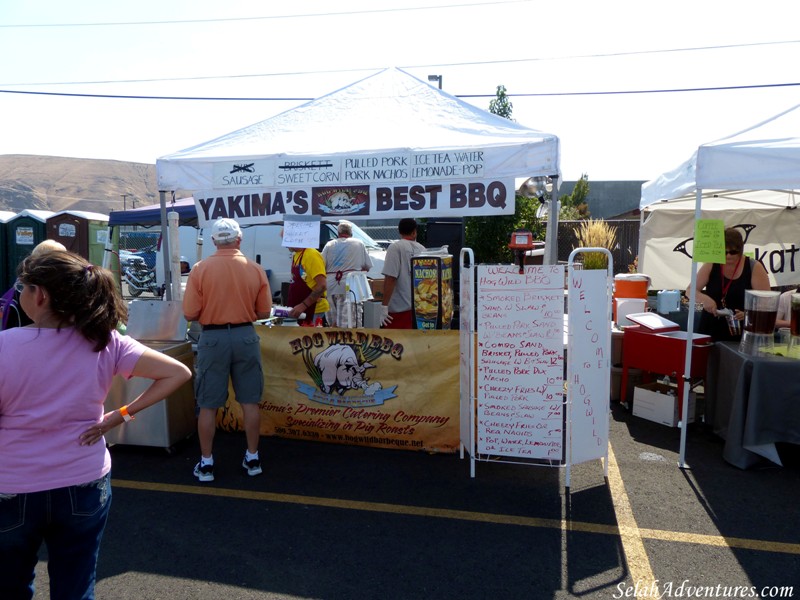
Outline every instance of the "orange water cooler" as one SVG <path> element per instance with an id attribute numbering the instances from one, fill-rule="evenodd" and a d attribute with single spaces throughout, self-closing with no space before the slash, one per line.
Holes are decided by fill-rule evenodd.
<path id="1" fill-rule="evenodd" d="M 617 310 L 618 300 L 631 299 L 639 299 L 644 300 L 645 310 L 647 303 L 647 294 L 650 283 L 650 279 L 647 275 L 635 273 L 625 273 L 621 274 L 617 274 L 614 279 L 614 287 L 612 311 L 614 322 L 618 322 L 617 315 Z"/>

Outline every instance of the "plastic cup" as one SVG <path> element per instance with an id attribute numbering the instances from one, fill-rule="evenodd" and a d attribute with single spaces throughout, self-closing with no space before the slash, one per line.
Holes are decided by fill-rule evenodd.
<path id="1" fill-rule="evenodd" d="M 732 336 L 738 336 L 742 333 L 741 329 L 741 325 L 742 321 L 737 319 L 732 315 L 726 315 L 726 321 L 728 326 L 729 332 Z"/>

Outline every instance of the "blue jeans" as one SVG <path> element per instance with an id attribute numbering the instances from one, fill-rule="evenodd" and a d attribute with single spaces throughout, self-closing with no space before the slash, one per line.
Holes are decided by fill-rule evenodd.
<path id="1" fill-rule="evenodd" d="M 38 551 L 43 541 L 47 544 L 51 600 L 93 600 L 99 547 L 111 504 L 110 473 L 100 479 L 84 484 L 40 492 L 20 494 L 0 494 L 0 598 L 7 600 L 29 599 L 33 597 L 35 571 Z"/>

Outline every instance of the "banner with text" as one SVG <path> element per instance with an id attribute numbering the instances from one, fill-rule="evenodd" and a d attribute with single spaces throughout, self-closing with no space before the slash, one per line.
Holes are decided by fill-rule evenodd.
<path id="1" fill-rule="evenodd" d="M 198 164 L 197 169 L 212 169 L 204 185 L 198 185 L 194 194 L 200 227 L 222 217 L 233 218 L 245 226 L 282 220 L 285 215 L 305 215 L 332 218 L 365 219 L 442 216 L 482 216 L 513 214 L 515 201 L 514 177 L 508 175 L 509 160 L 520 150 L 504 147 L 463 150 L 398 150 L 385 152 L 340 154 L 314 158 L 274 157 L 251 160 L 218 160 L 209 165 Z"/>
<path id="2" fill-rule="evenodd" d="M 406 217 L 462 217 L 513 214 L 515 207 L 514 179 L 497 180 L 427 182 L 422 184 L 318 186 L 308 185 L 290 185 L 266 188 L 198 191 L 194 194 L 199 226 L 204 227 L 220 218 L 233 218 L 243 226 L 281 221 L 286 216 L 317 216 L 321 218 L 374 219 L 398 219 Z"/>
<path id="3" fill-rule="evenodd" d="M 459 339 L 456 331 L 420 331 L 286 327 L 258 327 L 266 379 L 261 404 L 261 434 L 335 443 L 442 452 L 456 452 L 459 439 Z M 218 427 L 228 430 L 241 430 L 241 410 L 231 389 L 226 407 L 218 412 Z"/>

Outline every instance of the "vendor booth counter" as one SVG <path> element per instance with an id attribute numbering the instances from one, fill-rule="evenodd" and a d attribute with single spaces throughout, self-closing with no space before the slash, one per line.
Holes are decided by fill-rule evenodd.
<path id="1" fill-rule="evenodd" d="M 743 469 L 769 464 L 782 465 L 776 443 L 800 444 L 800 364 L 796 359 L 770 355 L 753 356 L 740 352 L 737 343 L 724 342 L 716 344 L 710 356 L 707 389 L 706 417 L 714 432 L 725 440 L 723 456 L 728 463 Z"/>
<path id="2" fill-rule="evenodd" d="M 164 400 L 138 413 L 134 421 L 124 423 L 105 434 L 107 444 L 117 444 L 162 447 L 168 450 L 177 442 L 188 437 L 196 431 L 195 403 L 192 380 L 190 379 Z M 194 354 L 190 343 L 186 338 L 186 322 L 183 318 L 181 302 L 169 302 L 157 300 L 133 300 L 129 306 L 128 334 L 149 348 L 172 357 L 186 365 L 194 373 Z M 139 377 L 128 379 L 116 375 L 105 401 L 105 412 L 113 411 L 131 402 L 151 384 L 152 380 Z"/>

